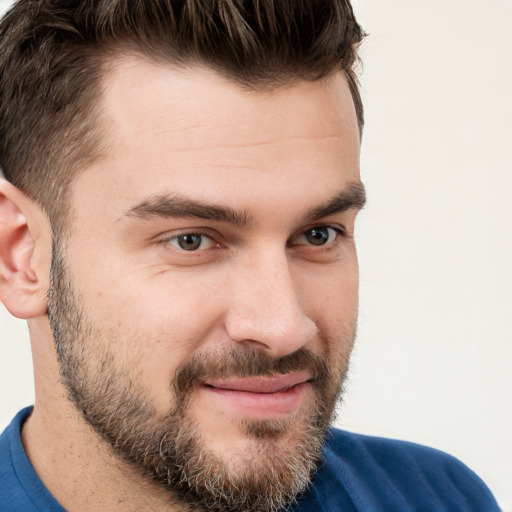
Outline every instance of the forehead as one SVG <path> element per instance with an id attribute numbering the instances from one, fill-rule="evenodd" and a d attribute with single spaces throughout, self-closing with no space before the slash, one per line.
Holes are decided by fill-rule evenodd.
<path id="1" fill-rule="evenodd" d="M 97 204 L 119 200 L 119 208 L 128 208 L 151 194 L 178 193 L 189 195 L 191 191 L 201 200 L 218 199 L 243 202 L 250 198 L 266 197 L 278 188 L 295 187 L 309 188 L 321 176 L 337 183 L 326 183 L 324 188 L 333 187 L 342 188 L 344 183 L 358 181 L 359 141 L 356 114 L 348 86 L 342 72 L 316 82 L 296 81 L 273 90 L 255 91 L 233 83 L 210 69 L 201 67 L 179 68 L 134 57 L 125 57 L 112 64 L 104 79 L 101 106 L 105 135 L 108 139 L 108 150 L 104 158 L 78 177 L 74 192 L 80 197 L 95 195 Z"/>
<path id="2" fill-rule="evenodd" d="M 272 136 L 331 136 L 333 125 L 336 129 L 345 128 L 343 135 L 353 137 L 353 128 L 357 126 L 355 110 L 348 86 L 342 72 L 337 73 L 318 81 L 295 80 L 279 87 L 260 90 L 249 89 L 206 67 L 193 66 L 185 68 L 159 63 L 141 58 L 126 56 L 114 62 L 104 79 L 102 106 L 117 135 L 130 135 L 174 127 L 182 140 L 186 139 L 188 128 L 208 136 L 209 142 L 224 141 L 227 135 L 233 145 L 245 145 L 250 137 L 259 137 L 261 142 L 272 142 Z M 238 128 L 232 132 L 233 125 Z"/>

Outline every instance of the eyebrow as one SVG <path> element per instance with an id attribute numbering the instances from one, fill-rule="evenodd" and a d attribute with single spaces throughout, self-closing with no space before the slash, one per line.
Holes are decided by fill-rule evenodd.
<path id="1" fill-rule="evenodd" d="M 194 218 L 224 222 L 243 227 L 250 224 L 250 216 L 245 212 L 240 212 L 228 207 L 209 204 L 194 200 L 189 199 L 178 194 L 167 194 L 152 197 L 143 201 L 132 208 L 128 211 L 127 216 L 144 220 L 152 218 Z"/>
<path id="2" fill-rule="evenodd" d="M 152 218 L 194 218 L 217 221 L 228 223 L 241 227 L 246 227 L 252 223 L 252 219 L 246 211 L 238 211 L 226 206 L 219 206 L 189 199 L 178 194 L 166 194 L 153 196 L 140 202 L 129 210 L 126 216 L 142 220 L 148 220 Z M 366 200 L 365 190 L 362 183 L 352 183 L 333 198 L 324 204 L 312 209 L 305 215 L 303 219 L 315 220 L 354 208 L 359 209 L 363 208 Z"/>
<path id="3" fill-rule="evenodd" d="M 317 220 L 327 216 L 353 209 L 360 210 L 366 205 L 366 194 L 364 186 L 361 182 L 349 184 L 345 189 L 340 192 L 333 198 L 324 204 L 312 209 L 305 215 L 305 219 Z"/>

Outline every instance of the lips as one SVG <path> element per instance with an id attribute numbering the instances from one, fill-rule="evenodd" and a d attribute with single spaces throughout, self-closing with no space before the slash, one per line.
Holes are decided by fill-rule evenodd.
<path id="1" fill-rule="evenodd" d="M 238 415 L 246 416 L 259 419 L 268 419 L 281 417 L 292 414 L 300 408 L 304 400 L 311 381 L 310 373 L 300 372 L 289 373 L 289 374 L 264 377 L 237 378 L 222 380 L 212 380 L 203 384 L 202 389 L 207 393 L 208 401 L 216 402 L 224 409 L 231 409 Z"/>
<path id="2" fill-rule="evenodd" d="M 289 374 L 267 377 L 268 376 L 233 379 L 209 381 L 205 383 L 206 386 L 221 390 L 238 391 L 243 392 L 268 394 L 286 391 L 295 386 L 309 381 L 311 378 L 310 374 L 303 372 L 295 372 Z"/>

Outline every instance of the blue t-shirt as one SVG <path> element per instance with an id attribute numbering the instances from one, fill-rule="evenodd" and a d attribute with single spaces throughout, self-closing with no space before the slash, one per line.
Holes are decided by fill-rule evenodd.
<path id="1" fill-rule="evenodd" d="M 324 462 L 317 472 L 312 485 L 290 512 L 499 512 L 499 508 L 490 491 L 476 475 L 458 460 L 440 451 L 410 443 L 360 435 L 332 429 L 327 439 L 324 451 Z M 65 512 L 63 508 L 46 488 L 31 465 L 21 441 L 21 425 L 33 409 L 27 407 L 18 414 L 0 437 L 0 512 Z"/>

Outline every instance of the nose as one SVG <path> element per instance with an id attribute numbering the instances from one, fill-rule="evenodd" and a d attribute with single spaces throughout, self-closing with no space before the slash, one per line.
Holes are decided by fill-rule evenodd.
<path id="1" fill-rule="evenodd" d="M 306 315 L 301 306 L 301 294 L 285 252 L 275 254 L 254 255 L 236 269 L 231 275 L 230 304 L 225 319 L 225 327 L 230 338 L 234 341 L 249 346 L 258 345 L 275 357 L 281 357 L 297 350 L 312 340 L 318 330 L 314 321 Z"/>

